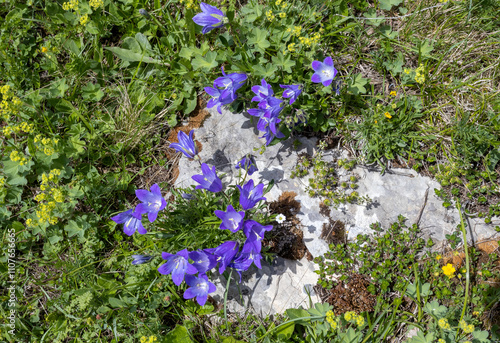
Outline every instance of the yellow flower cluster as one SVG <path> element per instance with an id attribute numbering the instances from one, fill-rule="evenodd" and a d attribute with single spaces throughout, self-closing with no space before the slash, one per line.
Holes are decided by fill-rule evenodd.
<path id="1" fill-rule="evenodd" d="M 71 0 L 68 2 L 63 3 L 63 9 L 67 11 L 69 10 L 73 10 L 77 8 L 78 6 L 78 0 Z"/>
<path id="2" fill-rule="evenodd" d="M 302 31 L 302 27 L 300 26 L 294 26 L 292 30 L 292 28 L 288 28 L 287 31 L 288 32 L 292 34 L 292 36 L 294 35 L 298 37 L 298 35 L 299 37 Z"/>
<path id="3" fill-rule="evenodd" d="M 364 318 L 360 315 L 357 314 L 353 311 L 349 311 L 344 314 L 344 319 L 347 321 L 352 321 L 356 322 L 357 326 L 360 327 L 365 324 L 365 322 Z"/>
<path id="4" fill-rule="evenodd" d="M 79 21 L 82 26 L 84 26 L 88 23 L 89 19 L 88 14 L 84 14 L 86 15 L 81 16 Z"/>
<path id="5" fill-rule="evenodd" d="M 14 162 L 19 162 L 19 165 L 24 165 L 29 161 L 23 153 L 16 150 L 15 150 L 10 153 L 10 160 Z"/>
<path id="6" fill-rule="evenodd" d="M 396 97 L 397 96 L 397 92 L 395 91 L 391 91 L 390 94 L 390 96 Z"/>
<path id="7" fill-rule="evenodd" d="M 447 265 L 442 267 L 443 273 L 450 278 L 453 277 L 454 274 L 456 270 L 453 266 L 452 264 L 448 263 Z"/>
<path id="8" fill-rule="evenodd" d="M 404 71 L 405 74 L 409 75 L 411 71 L 411 69 L 405 68 Z"/>
<path id="9" fill-rule="evenodd" d="M 48 52 L 48 48 L 43 46 L 42 48 L 41 46 L 41 52 L 44 53 Z"/>
<path id="10" fill-rule="evenodd" d="M 95 9 L 96 9 L 102 6 L 103 4 L 103 0 L 90 0 L 89 3 L 89 5 Z"/>
<path id="11" fill-rule="evenodd" d="M 272 10 L 268 10 L 266 13 L 266 16 L 269 21 L 273 21 L 275 19 L 275 15 L 273 14 Z"/>
<path id="12" fill-rule="evenodd" d="M 438 343 L 446 343 L 445 340 L 440 338 L 439 340 L 438 338 Z"/>
<path id="13" fill-rule="evenodd" d="M 442 318 L 438 320 L 438 324 L 440 328 L 447 330 L 450 329 L 450 324 L 449 324 L 447 319 L 446 318 Z"/>
<path id="14" fill-rule="evenodd" d="M 421 84 L 425 82 L 425 75 L 423 74 L 425 70 L 425 69 L 423 65 L 424 64 L 420 64 L 418 68 L 415 70 L 416 74 L 415 79 L 416 82 Z"/>
<path id="15" fill-rule="evenodd" d="M 337 319 L 336 319 L 334 314 L 331 310 L 326 313 L 326 320 L 331 326 L 333 330 L 336 330 L 337 328 Z"/>
<path id="16" fill-rule="evenodd" d="M 279 15 L 280 18 L 286 18 L 286 13 L 284 12 L 280 12 Z"/>
<path id="17" fill-rule="evenodd" d="M 2 130 L 4 135 L 9 138 L 10 137 L 12 133 L 18 134 L 23 132 L 25 133 L 29 133 L 33 132 L 34 128 L 34 124 L 29 124 L 25 122 L 20 123 L 22 124 L 12 126 L 6 125 L 8 126 L 4 126 Z"/>
<path id="18" fill-rule="evenodd" d="M 0 177 L 0 189 L 4 187 L 5 183 L 5 177 L 1 176 Z"/>
<path id="19" fill-rule="evenodd" d="M 22 102 L 18 97 L 12 95 L 9 85 L 5 85 L 0 88 L 0 92 L 2 95 L 2 100 L 0 104 L 0 118 L 8 121 L 10 117 L 9 113 L 17 113 Z M 10 97 L 11 101 L 8 101 Z"/>
<path id="20" fill-rule="evenodd" d="M 56 187 L 59 181 L 59 177 L 61 173 L 61 169 L 54 169 L 47 173 L 42 173 L 42 181 L 40 185 L 41 192 L 35 196 L 35 200 L 39 203 L 37 208 L 35 211 L 38 221 L 34 221 L 33 219 L 27 219 L 25 224 L 29 227 L 32 227 L 36 225 L 42 225 L 48 223 L 54 225 L 58 222 L 58 218 L 53 213 L 53 211 L 56 207 L 56 203 L 60 203 L 64 202 L 64 195 L 62 189 Z"/>
<path id="21" fill-rule="evenodd" d="M 38 149 L 43 151 L 47 156 L 52 156 L 55 152 L 55 147 L 57 144 L 59 140 L 55 138 L 54 139 L 44 138 L 43 139 L 41 135 L 37 135 L 34 140 L 34 143 L 38 143 L 36 145 Z"/>
<path id="22" fill-rule="evenodd" d="M 197 8 L 196 3 L 195 5 L 194 0 L 187 0 L 186 3 L 186 8 L 189 9 L 193 9 Z M 182 3 L 186 0 L 180 0 L 180 3 Z"/>
<path id="23" fill-rule="evenodd" d="M 156 336 L 150 336 L 149 338 L 144 336 L 143 335 L 140 339 L 140 342 L 143 343 L 152 343 L 156 341 L 157 341 L 157 340 Z"/>
<path id="24" fill-rule="evenodd" d="M 288 51 L 291 52 L 295 52 L 296 50 L 295 48 L 296 44 L 294 43 L 290 43 L 288 46 Z"/>
<path id="25" fill-rule="evenodd" d="M 316 33 L 314 33 L 312 37 L 299 37 L 299 39 L 300 43 L 301 43 L 308 46 L 319 43 L 321 36 L 317 31 Z"/>
<path id="26" fill-rule="evenodd" d="M 463 333 L 471 333 L 473 332 L 475 328 L 473 324 L 468 324 L 462 319 L 459 323 L 460 328 L 465 332 Z"/>

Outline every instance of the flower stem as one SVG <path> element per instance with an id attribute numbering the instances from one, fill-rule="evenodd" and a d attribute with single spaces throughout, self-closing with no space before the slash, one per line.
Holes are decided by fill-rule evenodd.
<path id="1" fill-rule="evenodd" d="M 465 314 L 466 309 L 468 301 L 469 290 L 470 284 L 470 263 L 468 249 L 466 232 L 465 228 L 464 221 L 462 214 L 462 211 L 459 198 L 456 201 L 460 217 L 460 227 L 463 235 L 465 255 L 466 259 L 466 284 L 465 291 L 464 304 L 461 315 L 460 320 L 462 320 Z"/>

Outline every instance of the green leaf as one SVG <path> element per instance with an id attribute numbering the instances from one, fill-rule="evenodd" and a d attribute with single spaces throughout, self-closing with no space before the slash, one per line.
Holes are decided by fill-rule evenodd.
<path id="1" fill-rule="evenodd" d="M 276 56 L 272 58 L 274 64 L 283 68 L 286 72 L 291 73 L 292 73 L 291 67 L 295 66 L 295 61 L 292 61 L 290 55 L 284 56 L 280 50 Z"/>
<path id="2" fill-rule="evenodd" d="M 366 89 L 364 86 L 368 83 L 368 79 L 362 77 L 361 73 L 359 73 L 355 75 L 354 74 L 353 78 L 347 81 L 348 91 L 352 92 L 355 95 L 362 94 L 366 93 Z"/>
<path id="3" fill-rule="evenodd" d="M 490 342 L 490 340 L 488 340 L 489 332 L 487 331 L 474 331 L 473 333 L 472 331 L 472 336 L 477 340 L 480 342 L 485 342 L 483 343 Z"/>
<path id="4" fill-rule="evenodd" d="M 448 311 L 447 307 L 439 304 L 436 300 L 433 300 L 432 302 L 425 304 L 424 308 L 424 311 L 439 318 L 443 318 L 446 314 Z"/>
<path id="5" fill-rule="evenodd" d="M 365 18 L 369 18 L 371 19 L 367 19 L 366 22 L 367 24 L 375 26 L 379 26 L 381 24 L 385 21 L 385 17 L 383 16 L 378 17 L 374 8 L 372 8 L 365 13 L 364 12 L 364 16 Z"/>
<path id="6" fill-rule="evenodd" d="M 248 43 L 259 49 L 260 49 L 262 53 L 264 50 L 270 46 L 270 42 L 266 39 L 268 35 L 268 31 L 259 29 L 260 28 L 254 28 L 249 38 Z"/>
<path id="7" fill-rule="evenodd" d="M 218 66 L 218 64 L 216 61 L 217 53 L 213 51 L 209 51 L 211 52 L 207 52 L 205 56 L 197 55 L 195 55 L 195 57 L 192 63 L 194 70 L 203 69 L 204 71 L 208 71 L 213 68 Z"/>
<path id="8" fill-rule="evenodd" d="M 118 298 L 110 297 L 108 300 L 109 304 L 114 308 L 119 308 L 126 307 L 126 304 Z"/>
<path id="9" fill-rule="evenodd" d="M 166 342 L 173 343 L 189 343 L 193 342 L 187 331 L 186 327 L 178 325 L 164 337 L 164 341 Z"/>
<path id="10" fill-rule="evenodd" d="M 104 96 L 104 92 L 101 89 L 100 85 L 96 84 L 95 85 L 90 82 L 83 87 L 82 88 L 82 97 L 83 99 L 97 102 L 98 101 Z"/>
<path id="11" fill-rule="evenodd" d="M 380 0 L 380 9 L 389 11 L 394 6 L 396 6 L 400 4 L 403 0 Z"/>
<path id="12" fill-rule="evenodd" d="M 495 170 L 496 166 L 500 160 L 500 147 L 499 147 L 495 150 L 491 150 L 486 157 L 486 159 L 487 167 L 488 171 L 492 172 Z"/>
<path id="13" fill-rule="evenodd" d="M 310 321 L 310 315 L 306 310 L 302 309 L 287 309 L 286 312 L 290 319 L 293 319 L 304 318 L 295 322 L 296 324 L 303 325 L 307 325 Z"/>
<path id="14" fill-rule="evenodd" d="M 420 329 L 417 333 L 417 335 L 412 337 L 408 342 L 409 343 L 433 343 L 435 339 L 435 333 L 431 332 L 424 336 L 424 334 Z"/>
<path id="15" fill-rule="evenodd" d="M 65 96 L 65 92 L 69 89 L 69 87 L 66 83 L 66 79 L 62 78 L 54 82 L 50 88 L 49 89 L 50 96 L 55 98 L 56 97 L 63 97 Z"/>
<path id="16" fill-rule="evenodd" d="M 226 337 L 222 338 L 221 343 L 245 343 L 244 341 L 238 340 L 231 336 L 232 337 Z"/>
<path id="17" fill-rule="evenodd" d="M 133 62 L 141 62 L 147 63 L 162 64 L 162 61 L 147 56 L 145 52 L 141 54 L 141 53 L 134 52 L 130 50 L 124 49 L 117 47 L 104 47 L 105 49 L 110 51 L 113 52 L 116 56 L 124 61 Z"/>
<path id="18" fill-rule="evenodd" d="M 274 76 L 276 68 L 270 63 L 268 63 L 264 65 L 266 66 L 258 65 L 252 66 L 255 75 L 259 78 L 274 78 Z"/>
<path id="19" fill-rule="evenodd" d="M 424 41 L 420 42 L 419 47 L 419 52 L 420 56 L 425 57 L 429 57 L 431 56 L 430 53 L 434 48 L 431 44 L 426 38 Z"/>
<path id="20" fill-rule="evenodd" d="M 345 333 L 342 333 L 338 336 L 341 338 L 341 342 L 346 343 L 353 343 L 358 341 L 359 340 L 358 337 L 361 333 L 361 332 L 356 333 L 356 331 L 352 330 L 354 329 L 350 327 Z"/>

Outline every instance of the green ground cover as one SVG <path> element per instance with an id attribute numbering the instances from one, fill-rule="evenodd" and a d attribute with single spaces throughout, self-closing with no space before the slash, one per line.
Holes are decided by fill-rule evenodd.
<path id="1" fill-rule="evenodd" d="M 132 256 L 215 247 L 244 233 L 218 229 L 222 221 L 213 212 L 232 206 L 240 212 L 239 188 L 216 192 L 172 189 L 174 156 L 167 140 L 170 131 L 199 110 L 200 103 L 215 104 L 208 92 L 223 92 L 212 83 L 223 74 L 247 75 L 234 92 L 221 94 L 218 100 L 234 112 L 257 108 L 252 89 L 264 80 L 283 97 L 281 85 L 299 85 L 300 94 L 292 105 L 287 97 L 279 106 L 274 120 L 261 125 L 270 145 L 298 134 L 313 135 L 327 142 L 339 140 L 349 147 L 355 159 L 340 163 L 349 170 L 356 163 L 376 163 L 384 170 L 393 166 L 410 167 L 441 182 L 442 190 L 437 192 L 446 207 L 458 206 L 465 215 L 482 217 L 488 223 L 500 215 L 500 18 L 500 4 L 493 0 L 440 1 L 374 0 L 217 1 L 209 3 L 224 12 L 208 33 L 192 19 L 201 13 L 200 2 L 193 0 L 163 0 L 17 1 L 0 0 L 0 162 L 0 224 L 2 228 L 0 340 L 8 342 L 361 342 L 403 341 L 420 342 L 499 342 L 499 246 L 487 252 L 463 245 L 463 225 L 449 236 L 449 257 L 422 251 L 433 243 L 420 241 L 417 228 L 406 228 L 402 220 L 386 229 L 376 225 L 377 235 L 331 245 L 330 256 L 341 264 L 329 264 L 319 257 L 321 287 L 331 289 L 339 285 L 328 281 L 328 274 L 340 274 L 345 282 L 354 276 L 348 273 L 354 266 L 373 283 L 366 289 L 384 291 L 368 311 L 344 311 L 327 304 L 311 304 L 311 309 L 293 309 L 272 318 L 232 315 L 208 302 L 204 306 L 183 297 L 187 284 L 175 285 L 170 275 L 161 275 L 157 270 L 165 261 L 157 254 L 150 262 L 132 266 Z M 173 193 L 165 210 L 153 224 L 142 218 L 148 233 L 128 235 L 111 218 L 139 204 L 134 191 L 155 185 Z M 321 196 L 327 204 L 362 201 L 355 193 L 355 180 L 346 186 L 348 193 L 321 191 L 335 182 L 318 158 L 298 165 L 297 177 L 312 167 L 311 196 Z M 263 201 L 244 215 L 265 226 L 282 219 L 266 212 L 267 204 Z M 329 85 L 316 81 L 313 75 L 323 75 L 316 61 L 325 62 L 330 58 L 338 72 Z M 460 267 L 452 261 L 453 254 L 465 257 Z M 418 335 L 407 339 L 407 331 L 417 327 Z M 387 232 L 401 239 L 391 246 Z M 188 201 L 182 192 L 192 192 L 196 198 Z M 419 261 L 401 256 L 422 256 Z"/>

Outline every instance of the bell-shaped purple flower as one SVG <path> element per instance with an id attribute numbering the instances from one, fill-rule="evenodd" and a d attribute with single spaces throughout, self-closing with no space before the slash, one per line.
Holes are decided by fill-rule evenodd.
<path id="1" fill-rule="evenodd" d="M 241 229 L 243 225 L 244 216 L 246 215 L 244 211 L 237 212 L 232 206 L 233 205 L 228 205 L 226 212 L 219 210 L 215 210 L 214 213 L 216 216 L 222 220 L 220 227 L 221 230 L 227 229 L 234 233 Z"/>
<path id="2" fill-rule="evenodd" d="M 137 198 L 143 202 L 137 205 L 135 211 L 140 214 L 148 213 L 148 219 L 151 223 L 155 221 L 157 217 L 159 211 L 164 209 L 167 204 L 166 200 L 162 197 L 160 188 L 157 183 L 151 186 L 151 191 L 140 189 L 135 191 Z"/>
<path id="3" fill-rule="evenodd" d="M 185 291 L 183 295 L 184 299 L 190 299 L 196 297 L 196 300 L 201 307 L 206 303 L 209 293 L 212 293 L 216 291 L 216 286 L 208 280 L 208 278 L 205 274 L 198 277 L 191 275 L 186 275 L 185 280 L 189 288 Z"/>
<path id="4" fill-rule="evenodd" d="M 209 270 L 213 268 L 214 268 L 217 263 L 216 258 L 212 253 L 209 253 L 203 250 L 198 250 L 189 253 L 189 258 L 193 261 L 192 265 L 197 269 L 200 274 L 204 274 Z"/>
<path id="5" fill-rule="evenodd" d="M 192 176 L 192 179 L 201 185 L 196 186 L 196 189 L 205 189 L 212 192 L 216 193 L 222 190 L 222 181 L 218 178 L 215 169 L 214 165 L 211 170 L 206 163 L 202 163 L 201 167 L 203 175 L 196 175 Z"/>
<path id="6" fill-rule="evenodd" d="M 202 33 L 205 34 L 215 28 L 222 27 L 228 20 L 224 13 L 218 9 L 214 6 L 201 2 L 200 5 L 202 12 L 198 14 L 193 17 L 193 21 L 198 25 L 203 26 Z"/>
<path id="7" fill-rule="evenodd" d="M 257 129 L 260 131 L 266 131 L 267 128 L 269 128 L 273 134 L 273 135 L 277 135 L 277 130 L 276 125 L 280 123 L 281 121 L 282 120 L 277 117 L 279 116 L 273 116 L 271 112 L 266 112 L 259 120 L 257 124 Z"/>
<path id="8" fill-rule="evenodd" d="M 244 251 L 240 252 L 228 266 L 229 267 L 235 269 L 238 273 L 240 278 L 239 282 L 241 283 L 242 274 L 240 274 L 244 271 L 248 270 L 248 269 L 251 265 L 253 263 L 257 260 L 258 260 L 258 265 L 261 266 L 260 261 L 261 258 L 260 254 L 256 254 L 258 255 L 257 259 L 253 252 L 242 252 Z M 261 269 L 261 267 L 258 268 Z"/>
<path id="9" fill-rule="evenodd" d="M 189 263 L 188 260 L 189 254 L 187 249 L 179 251 L 176 255 L 164 252 L 162 254 L 162 258 L 168 262 L 161 265 L 158 269 L 159 272 L 164 275 L 172 274 L 172 279 L 175 285 L 179 286 L 184 279 L 184 274 L 194 274 L 198 273 L 197 268 Z"/>
<path id="10" fill-rule="evenodd" d="M 177 136 L 178 138 L 178 142 L 180 143 L 171 143 L 169 147 L 173 148 L 179 152 L 183 153 L 187 158 L 193 159 L 197 156 L 198 152 L 193 137 L 194 130 L 191 130 L 189 134 L 189 138 L 184 132 L 180 131 L 179 131 Z"/>
<path id="11" fill-rule="evenodd" d="M 240 191 L 240 196 L 239 200 L 240 204 L 244 210 L 252 209 L 258 202 L 262 200 L 266 200 L 266 198 L 262 196 L 263 194 L 263 190 L 264 184 L 260 184 L 255 187 L 253 180 L 249 180 L 244 186 L 237 185 Z"/>
<path id="12" fill-rule="evenodd" d="M 334 68 L 333 61 L 331 57 L 327 57 L 324 61 L 325 62 L 315 61 L 312 62 L 312 67 L 315 72 L 310 80 L 315 83 L 322 83 L 325 87 L 331 84 L 338 71 Z"/>
<path id="13" fill-rule="evenodd" d="M 133 261 L 132 260 L 132 265 L 138 265 L 146 263 L 153 259 L 153 256 L 147 255 L 132 255 Z"/>
<path id="14" fill-rule="evenodd" d="M 238 169 L 242 169 L 246 171 L 247 171 L 248 175 L 252 175 L 254 172 L 258 170 L 254 156 L 250 154 L 247 154 L 238 162 L 235 168 Z"/>
<path id="15" fill-rule="evenodd" d="M 204 91 L 213 97 L 208 101 L 207 106 L 209 108 L 216 106 L 219 113 L 222 114 L 221 107 L 222 105 L 226 105 L 232 103 L 236 99 L 237 95 L 229 90 L 219 90 L 218 88 L 206 87 L 205 86 Z"/>
<path id="16" fill-rule="evenodd" d="M 266 111 L 265 113 L 270 115 L 271 116 L 277 117 L 284 107 L 281 106 L 283 102 L 283 101 L 275 97 L 270 96 L 258 104 L 259 108 L 260 108 Z"/>
<path id="17" fill-rule="evenodd" d="M 234 73 L 226 74 L 223 67 L 221 67 L 222 72 L 223 76 L 218 78 L 214 81 L 214 86 L 227 90 L 231 91 L 235 100 L 236 98 L 236 91 L 243 86 L 248 76 L 244 73 Z"/>
<path id="18" fill-rule="evenodd" d="M 260 102 L 266 100 L 268 97 L 273 95 L 274 93 L 271 85 L 266 82 L 264 78 L 261 81 L 261 86 L 254 86 L 250 89 L 257 95 L 251 99 L 254 101 Z"/>
<path id="19" fill-rule="evenodd" d="M 216 248 L 213 253 L 216 257 L 219 264 L 219 273 L 222 274 L 238 252 L 239 250 L 239 243 L 235 241 L 228 241 L 223 243 Z"/>
<path id="20" fill-rule="evenodd" d="M 280 87 L 285 89 L 282 95 L 285 98 L 290 98 L 289 105 L 293 104 L 298 97 L 302 92 L 302 86 L 300 85 L 280 85 Z"/>
<path id="21" fill-rule="evenodd" d="M 124 233 L 129 236 L 133 235 L 136 230 L 141 234 L 147 233 L 147 230 L 143 226 L 141 219 L 141 214 L 131 209 L 110 218 L 118 224 L 124 224 Z"/>
<path id="22" fill-rule="evenodd" d="M 266 128 L 265 134 L 258 138 L 265 138 L 266 140 L 266 146 L 268 146 L 276 136 L 276 138 L 282 138 L 286 136 L 281 132 L 278 130 L 277 129 L 275 133 L 272 132 L 272 128 L 268 126 Z"/>
<path id="23" fill-rule="evenodd" d="M 261 253 L 261 242 L 264 237 L 265 231 L 269 231 L 274 227 L 271 225 L 264 226 L 257 222 L 253 220 L 248 220 L 244 222 L 244 226 L 243 230 L 247 239 L 244 244 L 243 250 L 248 252 L 253 251 L 256 253 Z"/>
<path id="24" fill-rule="evenodd" d="M 247 112 L 251 115 L 259 118 L 263 116 L 266 112 L 266 110 L 264 109 L 258 108 L 254 108 L 256 109 L 248 109 Z"/>

